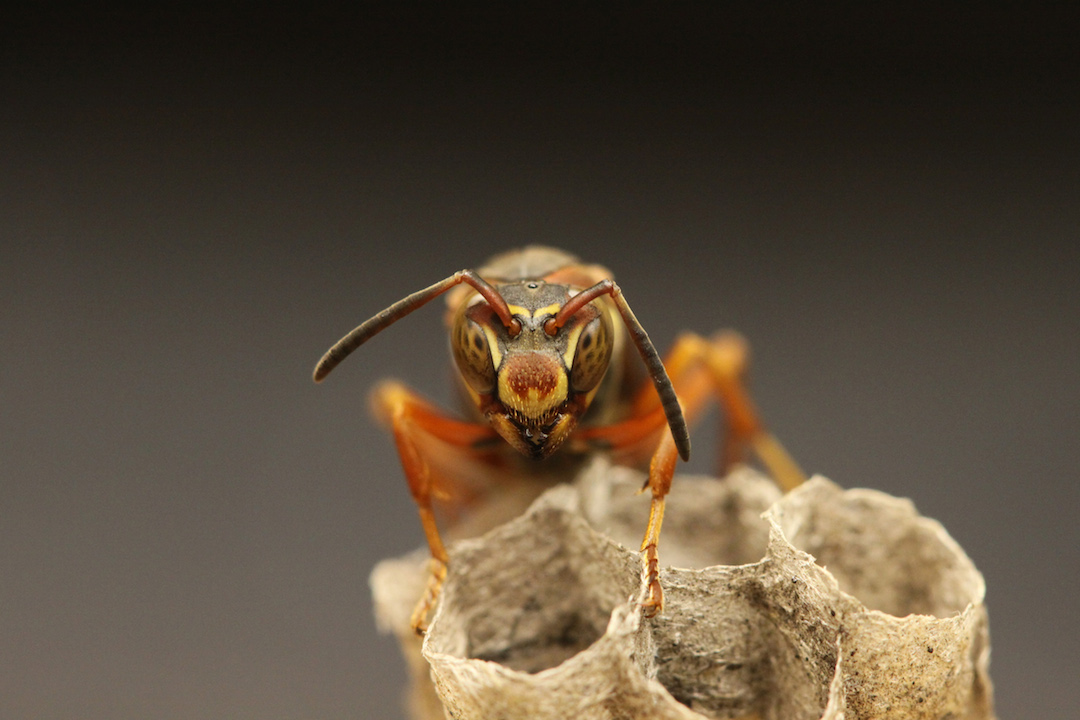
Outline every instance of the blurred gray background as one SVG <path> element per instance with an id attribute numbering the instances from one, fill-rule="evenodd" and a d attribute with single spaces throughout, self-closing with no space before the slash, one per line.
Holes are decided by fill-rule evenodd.
<path id="1" fill-rule="evenodd" d="M 378 560 L 419 547 L 424 541 L 389 438 L 367 415 L 367 393 L 377 379 L 394 374 L 442 402 L 452 397 L 440 311 L 422 311 L 369 344 L 321 387 L 309 380 L 314 361 L 345 331 L 403 295 L 518 244 L 549 242 L 611 267 L 643 324 L 662 348 L 680 331 L 737 327 L 753 342 L 755 396 L 774 429 L 804 466 L 847 486 L 869 486 L 912 499 L 923 513 L 941 520 L 987 576 L 998 709 L 1001 717 L 1071 717 L 1080 703 L 1076 627 L 1080 590 L 1080 381 L 1080 148 L 1076 27 L 1070 16 L 1039 10 L 756 10 L 640 3 L 553 13 L 485 6 L 367 5 L 348 14 L 269 12 L 251 5 L 226 10 L 31 12 L 4 21 L 0 107 L 0 718 L 399 718 L 405 670 L 394 641 L 376 634 L 366 576 Z M 695 434 L 694 470 L 709 470 L 715 421 Z"/>

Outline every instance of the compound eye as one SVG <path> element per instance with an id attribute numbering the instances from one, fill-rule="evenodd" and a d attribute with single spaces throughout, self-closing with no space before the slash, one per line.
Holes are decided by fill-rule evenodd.
<path id="1" fill-rule="evenodd" d="M 479 324 L 462 315 L 456 321 L 451 344 L 455 361 L 462 376 L 471 388 L 480 394 L 489 394 L 495 392 L 496 376 L 488 340 Z"/>
<path id="2" fill-rule="evenodd" d="M 607 369 L 612 351 L 612 336 L 610 324 L 606 315 L 601 314 L 585 326 L 579 335 L 570 375 L 571 385 L 575 392 L 587 392 L 593 389 L 602 379 Z"/>

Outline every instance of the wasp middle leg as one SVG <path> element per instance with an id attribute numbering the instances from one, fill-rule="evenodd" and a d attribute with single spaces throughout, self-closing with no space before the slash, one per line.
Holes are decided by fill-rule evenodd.
<path id="1" fill-rule="evenodd" d="M 707 339 L 692 333 L 683 334 L 676 341 L 665 363 L 683 378 L 684 385 L 689 384 L 689 376 L 698 368 L 703 368 L 727 422 L 726 430 L 720 442 L 719 473 L 724 476 L 737 464 L 746 462 L 752 455 L 756 456 L 777 484 L 786 492 L 806 481 L 806 475 L 764 424 L 747 390 L 746 375 L 749 364 L 749 345 L 743 336 L 727 329 Z M 700 413 L 702 401 L 708 399 L 698 384 L 684 392 L 680 389 L 679 393 L 688 407 L 686 412 L 693 418 Z M 637 399 L 642 404 L 654 402 L 646 392 Z"/>

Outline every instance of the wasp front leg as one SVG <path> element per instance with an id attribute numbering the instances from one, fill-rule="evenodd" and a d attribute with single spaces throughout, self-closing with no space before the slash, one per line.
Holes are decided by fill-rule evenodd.
<path id="1" fill-rule="evenodd" d="M 444 466 L 448 456 L 475 455 L 477 449 L 498 437 L 490 427 L 455 419 L 444 414 L 400 383 L 386 380 L 373 393 L 373 403 L 376 414 L 391 427 L 409 489 L 417 506 L 422 525 L 431 553 L 431 572 L 426 591 L 416 606 L 411 618 L 412 627 L 421 635 L 426 629 L 427 618 L 438 599 L 447 571 L 449 558 L 437 526 L 433 503 L 436 498 L 453 503 L 462 499 L 452 497 L 446 474 L 433 461 L 441 455 Z"/>
<path id="2" fill-rule="evenodd" d="M 777 483 L 787 492 L 805 481 L 805 475 L 783 447 L 764 426 L 745 387 L 744 379 L 748 361 L 748 346 L 742 337 L 732 332 L 723 332 L 709 339 L 690 333 L 680 336 L 664 361 L 688 422 L 693 423 L 710 401 L 717 400 L 727 418 L 727 431 L 721 442 L 720 473 L 725 474 L 736 464 L 746 460 L 751 451 L 760 459 Z M 643 578 L 648 590 L 643 606 L 644 613 L 650 617 L 663 610 L 663 594 L 659 579 L 658 543 L 665 509 L 665 499 L 670 489 L 678 455 L 658 397 L 650 386 L 645 386 L 633 402 L 628 419 L 611 425 L 583 430 L 581 439 L 611 449 L 616 458 L 631 464 L 641 463 L 651 453 L 647 488 L 651 493 L 649 521 L 642 542 Z"/>

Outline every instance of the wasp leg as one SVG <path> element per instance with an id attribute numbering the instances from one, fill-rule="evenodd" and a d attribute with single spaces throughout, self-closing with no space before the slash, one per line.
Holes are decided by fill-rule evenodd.
<path id="1" fill-rule="evenodd" d="M 653 617 L 663 610 L 663 590 L 659 580 L 658 544 L 665 507 L 665 498 L 670 488 L 678 455 L 674 441 L 670 431 L 664 431 L 659 445 L 650 463 L 649 484 L 651 495 L 649 520 L 641 547 L 643 558 L 643 580 L 648 589 L 642 608 L 645 617 Z"/>
<path id="2" fill-rule="evenodd" d="M 657 615 L 663 608 L 663 590 L 659 580 L 658 544 L 665 507 L 665 498 L 670 489 L 678 456 L 678 452 L 662 407 L 658 401 L 654 407 L 613 425 L 584 429 L 579 437 L 587 443 L 593 443 L 611 449 L 617 461 L 637 465 L 645 449 L 654 448 L 649 465 L 649 478 L 642 492 L 647 488 L 651 491 L 649 521 L 641 544 L 643 585 L 648 589 L 642 605 L 643 614 L 648 618 Z M 694 380 L 693 384 L 700 386 L 700 391 L 692 395 L 706 397 L 708 386 L 704 373 L 697 378 L 685 377 L 681 380 Z M 672 376 L 673 382 L 686 411 L 685 398 L 677 380 Z M 688 387 L 684 381 L 683 390 Z"/>
<path id="3" fill-rule="evenodd" d="M 651 618 L 663 610 L 663 591 L 659 579 L 658 543 L 665 509 L 665 499 L 670 489 L 678 456 L 678 451 L 662 408 L 658 403 L 655 409 L 613 425 L 584 429 L 580 439 L 611 449 L 617 461 L 636 465 L 643 448 L 655 447 L 649 465 L 649 477 L 642 491 L 648 488 L 651 492 L 649 520 L 640 549 L 643 561 L 642 580 L 647 589 L 647 595 L 642 605 L 644 615 Z M 676 390 L 683 396 L 676 382 Z"/>
<path id="4" fill-rule="evenodd" d="M 725 473 L 738 463 L 744 462 L 751 450 L 786 493 L 806 481 L 806 475 L 777 439 L 763 424 L 746 388 L 745 377 L 749 361 L 749 345 L 743 337 L 733 331 L 722 331 L 708 340 L 705 358 L 721 404 L 728 421 L 728 428 L 721 444 L 720 459 L 721 471 Z"/>
<path id="5" fill-rule="evenodd" d="M 428 615 L 437 601 L 446 576 L 449 559 L 436 522 L 433 501 L 436 496 L 445 497 L 446 488 L 428 462 L 429 453 L 424 451 L 433 441 L 463 449 L 491 440 L 495 434 L 489 427 L 461 421 L 446 416 L 400 383 L 389 381 L 380 385 L 373 394 L 373 404 L 377 415 L 391 426 L 403 470 L 412 496 L 417 505 L 422 525 L 431 553 L 431 573 L 426 591 L 415 608 L 411 618 L 412 627 L 421 635 L 426 629 Z"/>
<path id="6" fill-rule="evenodd" d="M 693 333 L 681 334 L 665 358 L 665 363 L 683 407 L 687 420 L 692 423 L 700 414 L 711 395 L 716 397 L 727 420 L 727 430 L 721 441 L 719 471 L 725 475 L 734 466 L 747 460 L 752 451 L 781 488 L 788 492 L 805 481 L 806 476 L 777 439 L 765 427 L 745 385 L 745 376 L 749 361 L 749 345 L 743 337 L 733 331 L 723 331 L 708 339 Z M 631 417 L 645 417 L 655 412 L 660 402 L 646 385 L 634 400 Z"/>
<path id="7" fill-rule="evenodd" d="M 692 423 L 714 397 L 718 399 L 728 419 L 728 430 L 722 444 L 720 469 L 724 472 L 745 459 L 750 449 L 755 453 L 781 487 L 787 491 L 803 483 L 805 476 L 783 447 L 764 427 L 743 383 L 748 357 L 748 347 L 743 337 L 727 331 L 710 339 L 688 333 L 679 337 L 664 362 L 688 422 Z M 650 516 L 641 547 L 643 558 L 643 580 L 649 590 L 642 609 L 649 618 L 663 609 L 663 594 L 659 579 L 658 543 L 665 507 L 665 498 L 670 488 L 678 455 L 660 402 L 651 385 L 646 385 L 632 402 L 630 415 L 626 420 L 607 426 L 583 429 L 580 436 L 583 441 L 611 448 L 617 460 L 633 464 L 642 462 L 649 449 L 654 448 L 649 465 L 649 479 L 645 487 L 651 490 Z"/>

